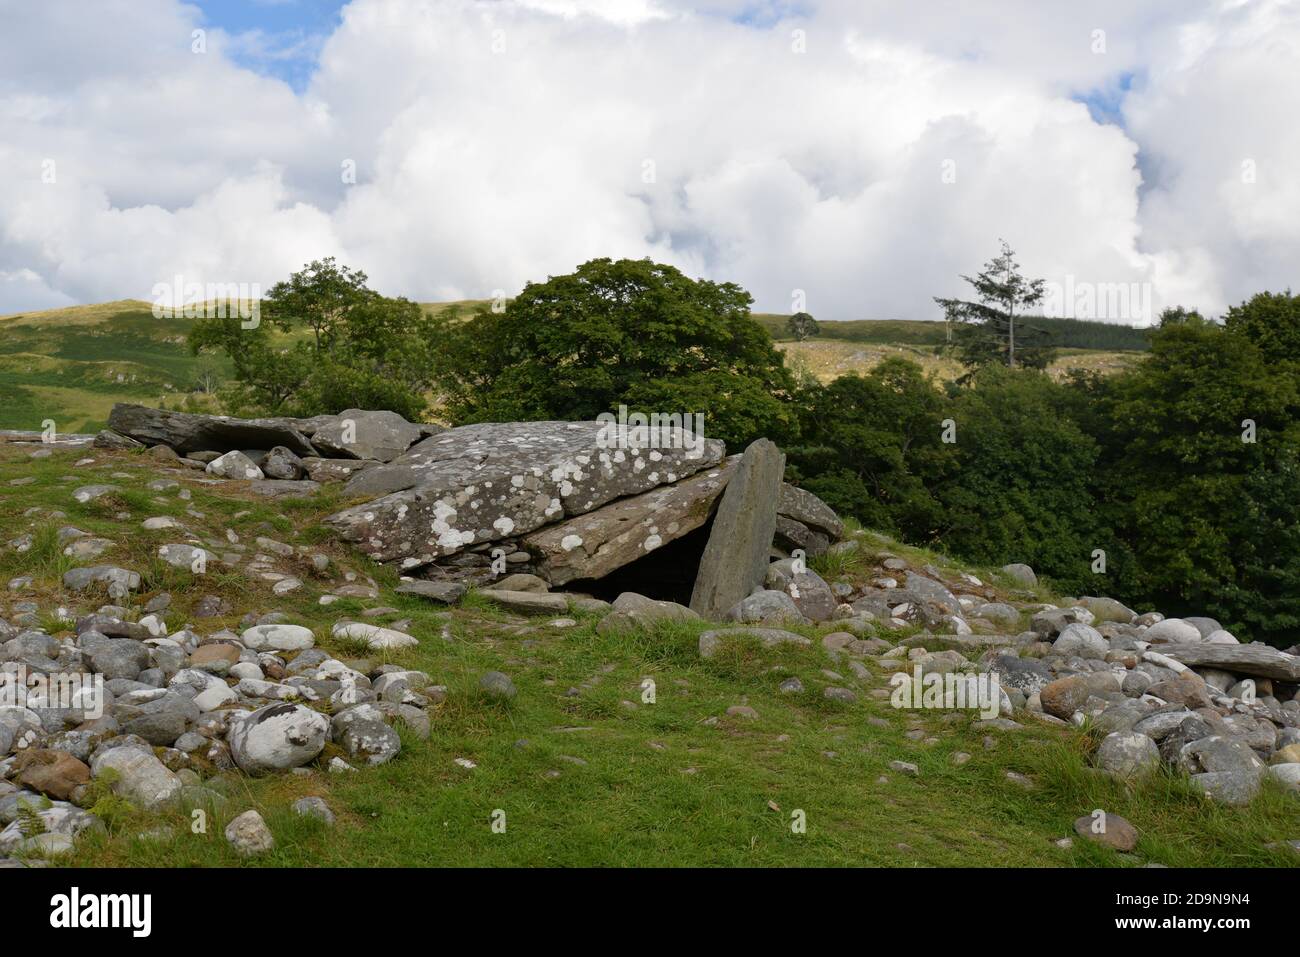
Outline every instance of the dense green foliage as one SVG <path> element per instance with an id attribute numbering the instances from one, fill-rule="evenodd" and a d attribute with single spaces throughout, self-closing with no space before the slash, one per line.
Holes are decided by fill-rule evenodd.
<path id="1" fill-rule="evenodd" d="M 432 353 L 443 321 L 426 314 L 415 302 L 381 296 L 366 286 L 367 275 L 329 259 L 312 263 L 273 287 L 262 302 L 260 321 L 245 321 L 234 315 L 199 319 L 188 337 L 194 355 L 212 348 L 225 353 L 233 364 L 234 380 L 224 397 L 232 411 L 306 416 L 339 412 L 349 408 L 385 408 L 417 421 L 425 411 L 434 362 Z"/>
<path id="2" fill-rule="evenodd" d="M 1116 571 L 1123 590 L 1130 595 L 1160 597 L 1187 611 L 1198 609 L 1248 628 L 1254 637 L 1296 640 L 1300 633 L 1294 586 L 1300 579 L 1300 554 L 1288 546 L 1300 521 L 1300 484 L 1296 483 L 1295 458 L 1300 445 L 1300 382 L 1294 362 L 1271 360 L 1241 326 L 1191 321 L 1164 324 L 1154 335 L 1152 354 L 1130 373 L 1090 384 L 1089 395 L 1096 406 L 1085 425 L 1102 447 L 1095 492 L 1105 518 L 1126 551 Z"/>
<path id="3" fill-rule="evenodd" d="M 1260 293 L 1247 302 L 1227 310 L 1224 323 L 1227 329 L 1254 343 L 1270 362 L 1300 363 L 1300 295 L 1293 295 L 1288 291 L 1278 294 Z"/>
<path id="4" fill-rule="evenodd" d="M 1167 322 L 1152 334 L 1152 351 L 1135 368 L 1109 378 L 1091 377 L 1057 384 L 1040 372 L 989 366 L 963 386 L 942 390 L 904 360 L 883 364 L 868 374 L 810 388 L 804 398 L 803 439 L 790 453 L 797 477 L 834 506 L 912 542 L 943 548 L 966 560 L 994 564 L 1024 560 L 1068 590 L 1114 596 L 1144 607 L 1215 617 L 1246 640 L 1260 639 L 1284 646 L 1300 640 L 1300 380 L 1295 359 L 1265 351 L 1279 340 L 1276 328 L 1295 314 L 1276 315 L 1277 297 L 1262 296 L 1235 310 L 1236 322 L 1221 326 L 1198 318 Z M 1271 320 L 1254 325 L 1256 306 Z M 954 442 L 940 438 L 949 424 Z"/>
<path id="5" fill-rule="evenodd" d="M 450 312 L 431 317 L 406 300 L 387 300 L 365 287 L 365 277 L 326 259 L 272 289 L 260 328 L 243 330 L 237 320 L 200 320 L 189 337 L 192 348 L 221 347 L 234 367 L 236 407 L 310 415 L 354 406 L 390 408 L 415 419 L 435 391 L 452 422 L 592 418 L 607 412 L 705 413 L 706 435 L 724 439 L 732 452 L 763 435 L 787 447 L 789 476 L 866 525 L 976 563 L 1027 562 L 1069 592 L 1115 596 L 1137 606 L 1214 616 L 1243 637 L 1289 646 L 1300 634 L 1300 296 L 1264 293 L 1228 311 L 1222 325 L 1184 308 L 1165 311 L 1142 359 L 1124 372 L 1055 382 L 1040 370 L 1042 354 L 1018 338 L 1014 368 L 1001 320 L 1033 304 L 1040 284 L 1022 278 L 1006 247 L 976 278 L 978 302 L 943 301 L 972 331 L 960 345 L 972 372 L 959 384 L 942 385 L 900 357 L 827 384 L 794 378 L 738 285 L 697 280 L 650 261 L 596 259 L 566 275 L 527 285 L 517 298 L 462 320 Z"/>
<path id="6" fill-rule="evenodd" d="M 913 362 L 891 357 L 866 375 L 843 376 L 824 386 L 811 381 L 801 395 L 801 443 L 789 449 L 789 476 L 842 512 L 856 516 L 866 526 L 899 534 L 914 542 L 934 542 L 943 512 L 931 489 L 950 467 L 950 454 L 941 441 L 941 421 L 945 418 L 946 398 Z"/>
<path id="7" fill-rule="evenodd" d="M 991 367 L 978 373 L 970 386 L 947 394 L 923 378 L 919 366 L 894 358 L 863 376 L 847 376 L 807 392 L 802 444 L 790 451 L 796 478 L 835 507 L 858 517 L 866 524 L 927 546 L 942 546 L 970 561 L 1001 564 L 1011 560 L 1025 561 L 1058 578 L 1074 581 L 1084 572 L 1097 535 L 1089 486 L 1097 451 L 1095 443 L 1065 413 L 1070 400 L 1064 389 L 1039 373 Z"/>
<path id="8" fill-rule="evenodd" d="M 672 267 L 641 260 L 597 259 L 582 265 L 574 273 L 531 284 L 499 311 L 486 306 L 466 322 L 450 324 L 443 337 L 440 385 L 451 417 L 458 423 L 498 420 L 591 419 L 624 405 L 633 410 L 706 415 L 706 434 L 736 447 L 763 435 L 780 440 L 791 434 L 796 417 L 792 401 L 795 382 L 765 331 L 750 319 L 751 296 L 738 286 L 690 279 Z"/>
<path id="9" fill-rule="evenodd" d="M 1072 318 L 1052 317 L 1033 315 L 1026 320 L 1026 324 L 1045 335 L 1047 344 L 1054 348 L 1069 348 L 1108 351 L 1144 351 L 1149 348 L 1149 335 L 1146 329 L 1112 322 Z"/>

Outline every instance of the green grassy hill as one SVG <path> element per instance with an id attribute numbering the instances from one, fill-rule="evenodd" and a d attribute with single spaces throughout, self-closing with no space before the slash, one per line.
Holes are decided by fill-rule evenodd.
<path id="1" fill-rule="evenodd" d="M 184 342 L 195 320 L 181 318 L 155 319 L 149 303 L 136 300 L 121 301 L 0 317 L 0 429 L 40 429 L 43 420 L 53 418 L 60 432 L 81 432 L 103 427 L 114 401 L 179 404 L 183 396 L 199 388 L 206 374 L 218 380 L 229 375 L 229 364 L 220 356 L 191 356 Z"/>

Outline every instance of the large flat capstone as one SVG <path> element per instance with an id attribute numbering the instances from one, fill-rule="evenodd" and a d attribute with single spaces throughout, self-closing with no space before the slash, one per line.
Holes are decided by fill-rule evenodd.
<path id="1" fill-rule="evenodd" d="M 725 448 L 720 440 L 699 439 L 681 431 L 666 433 L 657 449 L 608 447 L 609 432 L 603 422 L 484 423 L 456 428 L 421 441 L 389 464 L 374 466 L 350 480 L 345 491 L 363 494 L 375 488 L 392 489 L 380 498 L 331 515 L 326 523 L 379 561 L 400 561 L 407 568 L 423 565 L 476 544 L 522 535 L 564 518 L 589 512 L 611 501 L 668 485 L 720 462 Z"/>

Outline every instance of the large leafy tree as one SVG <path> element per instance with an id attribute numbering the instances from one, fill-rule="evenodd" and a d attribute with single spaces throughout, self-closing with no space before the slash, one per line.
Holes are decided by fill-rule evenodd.
<path id="1" fill-rule="evenodd" d="M 945 482 L 935 490 L 943 506 L 942 540 L 949 549 L 971 561 L 990 564 L 1024 561 L 1068 587 L 1087 587 L 1092 551 L 1107 544 L 1108 539 L 1096 518 L 1091 482 L 1099 448 L 1074 420 L 1068 391 L 1039 371 L 990 366 L 979 371 L 967 386 L 956 393 L 949 412 L 955 427 L 954 462 Z"/>
<path id="2" fill-rule="evenodd" d="M 433 369 L 433 348 L 443 321 L 426 315 L 417 304 L 401 299 L 387 298 L 368 288 L 366 274 L 328 258 L 313 262 L 273 287 L 261 303 L 260 323 L 247 323 L 236 317 L 211 317 L 197 321 L 187 343 L 195 354 L 214 348 L 225 352 L 232 361 L 235 381 L 223 391 L 227 406 L 234 412 L 309 415 L 338 412 L 350 407 L 385 408 L 417 420 L 425 413 Z"/>
<path id="3" fill-rule="evenodd" d="M 805 411 L 801 442 L 790 450 L 792 470 L 802 484 L 844 512 L 915 543 L 943 547 L 968 560 L 996 564 L 1024 560 L 1060 581 L 1084 581 L 1092 550 L 1106 541 L 1093 517 L 1094 507 L 1090 483 L 1098 446 L 1072 418 L 1073 394 L 1040 372 L 989 367 L 978 372 L 966 387 L 944 392 L 911 361 L 892 357 L 865 374 L 840 377 L 828 385 L 808 387 L 800 401 Z"/>
<path id="4" fill-rule="evenodd" d="M 935 301 L 943 308 L 948 321 L 957 323 L 957 347 L 964 363 L 972 368 L 998 363 L 1010 367 L 1045 368 L 1053 358 L 1047 333 L 1024 321 L 1027 313 L 1044 299 L 1044 280 L 1025 278 L 1009 245 L 1002 240 L 1000 252 L 974 276 L 962 275 L 962 279 L 972 286 L 976 296 L 974 300 L 935 297 Z"/>
<path id="5" fill-rule="evenodd" d="M 807 340 L 809 337 L 818 335 L 820 331 L 820 326 L 813 316 L 806 312 L 800 312 L 793 314 L 786 322 L 786 332 L 800 342 Z"/>
<path id="6" fill-rule="evenodd" d="M 930 488 L 949 470 L 954 452 L 940 440 L 947 399 L 914 362 L 890 357 L 866 374 L 841 376 L 825 386 L 812 383 L 800 396 L 803 420 L 800 444 L 790 449 L 791 472 L 800 483 L 846 514 L 852 514 L 866 524 L 918 542 L 933 542 L 942 520 L 942 509 Z"/>
<path id="7" fill-rule="evenodd" d="M 1288 290 L 1282 293 L 1259 293 L 1240 305 L 1229 308 L 1224 318 L 1224 324 L 1227 330 L 1254 343 L 1269 361 L 1293 364 L 1300 363 L 1300 295 L 1292 295 Z"/>
<path id="8" fill-rule="evenodd" d="M 1132 555 L 1133 567 L 1125 583 L 1133 597 L 1155 603 L 1161 610 L 1210 613 L 1229 625 L 1251 629 L 1240 637 L 1289 643 L 1295 640 L 1294 605 L 1282 586 L 1300 578 L 1300 561 L 1284 548 L 1300 521 L 1300 489 L 1292 462 L 1300 442 L 1300 388 L 1290 365 L 1271 361 L 1253 340 L 1232 330 L 1209 322 L 1175 322 L 1153 332 L 1151 353 L 1135 368 L 1106 384 L 1098 394 L 1103 413 L 1090 419 L 1102 446 L 1098 494 L 1107 518 Z"/>
<path id="9" fill-rule="evenodd" d="M 1300 448 L 1293 439 L 1281 445 L 1264 466 L 1251 472 L 1245 480 L 1245 500 L 1247 515 L 1244 532 L 1237 543 L 1239 575 L 1220 582 L 1217 605 L 1245 630 L 1245 636 L 1257 636 L 1280 646 L 1287 646 L 1300 640 L 1300 505 Z"/>
<path id="10" fill-rule="evenodd" d="M 766 331 L 750 315 L 751 296 L 735 284 L 690 279 L 673 267 L 644 260 L 595 259 L 569 274 L 530 284 L 501 310 L 485 307 L 463 323 L 451 323 L 441 344 L 443 363 L 440 379 L 448 411 L 457 423 L 500 420 L 589 419 L 624 405 L 634 412 L 705 413 L 705 433 L 736 448 L 759 436 L 786 439 L 797 425 L 790 400 L 795 382 Z"/>

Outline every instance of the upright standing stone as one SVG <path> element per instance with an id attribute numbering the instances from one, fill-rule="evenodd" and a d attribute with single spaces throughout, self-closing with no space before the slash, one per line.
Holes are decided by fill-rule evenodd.
<path id="1" fill-rule="evenodd" d="M 721 499 L 700 564 L 689 607 L 704 618 L 716 620 L 763 582 L 775 529 L 785 458 L 777 446 L 768 439 L 758 439 L 747 448 Z"/>

